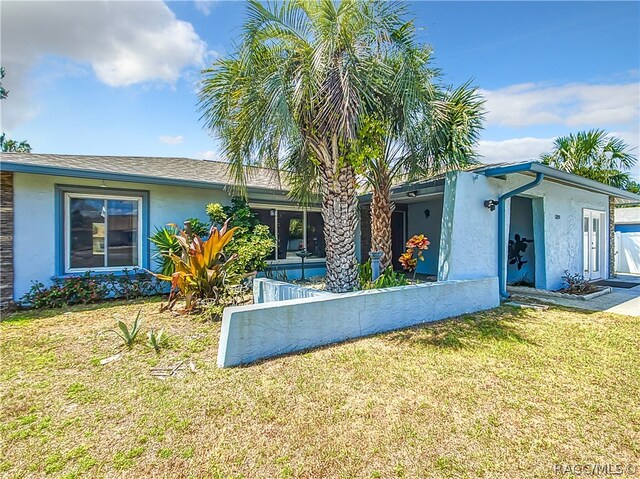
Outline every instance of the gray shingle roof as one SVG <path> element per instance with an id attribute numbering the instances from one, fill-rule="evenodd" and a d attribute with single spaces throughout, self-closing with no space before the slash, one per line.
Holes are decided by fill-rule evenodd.
<path id="1" fill-rule="evenodd" d="M 194 159 L 179 157 L 143 157 L 43 154 L 25 153 L 2 153 L 2 162 L 8 166 L 13 165 L 20 165 L 44 171 L 60 169 L 73 171 L 94 172 L 98 175 L 103 174 L 112 174 L 151 179 L 156 178 L 160 180 L 183 181 L 187 183 L 199 183 L 217 185 L 234 186 L 228 171 L 228 164 L 224 162 Z M 247 170 L 247 187 L 280 190 L 286 189 L 275 170 L 250 166 Z"/>

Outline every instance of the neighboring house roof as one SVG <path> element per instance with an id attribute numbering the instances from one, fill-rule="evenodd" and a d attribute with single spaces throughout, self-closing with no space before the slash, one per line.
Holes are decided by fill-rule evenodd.
<path id="1" fill-rule="evenodd" d="M 91 178 L 119 181 L 131 181 L 151 184 L 190 185 L 194 186 L 221 188 L 235 185 L 228 171 L 228 164 L 224 162 L 192 159 L 187 158 L 74 155 L 19 153 L 2 153 L 0 170 L 52 175 Z M 256 167 L 247 167 L 246 187 L 251 190 L 286 190 L 275 170 Z"/>
<path id="2" fill-rule="evenodd" d="M 545 180 L 562 184 L 615 197 L 625 203 L 631 202 L 633 203 L 640 202 L 640 195 L 639 195 L 570 173 L 559 170 L 535 161 L 529 162 L 518 162 L 474 165 L 464 171 L 482 174 L 489 177 L 503 177 L 509 174 L 517 173 L 534 176 L 538 173 L 543 173 Z M 397 195 L 415 190 L 422 191 L 432 189 L 436 192 L 443 189 L 446 174 L 440 174 L 428 179 L 405 183 L 392 189 L 392 195 Z M 370 201 L 371 194 L 361 196 L 364 202 Z"/>

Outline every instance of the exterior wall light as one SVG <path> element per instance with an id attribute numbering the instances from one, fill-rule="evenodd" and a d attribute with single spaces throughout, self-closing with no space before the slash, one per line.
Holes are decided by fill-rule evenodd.
<path id="1" fill-rule="evenodd" d="M 418 191 L 411 191 L 407 193 L 407 196 L 412 198 L 417 196 Z"/>
<path id="2" fill-rule="evenodd" d="M 490 199 L 491 200 L 485 200 L 483 205 L 491 211 L 495 211 L 496 207 L 499 203 L 498 201 Z"/>

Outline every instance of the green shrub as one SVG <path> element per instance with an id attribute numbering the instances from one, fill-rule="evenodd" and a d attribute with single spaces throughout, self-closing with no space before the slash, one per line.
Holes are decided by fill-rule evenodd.
<path id="1" fill-rule="evenodd" d="M 162 286 L 159 281 L 145 271 L 134 268 L 133 270 L 123 269 L 122 274 L 114 274 L 98 275 L 89 271 L 81 275 L 65 277 L 48 287 L 40 282 L 33 282 L 29 292 L 20 299 L 21 305 L 35 308 L 58 308 L 76 304 L 87 304 L 103 300 L 110 297 L 130 299 L 145 296 L 162 293 Z"/>
<path id="2" fill-rule="evenodd" d="M 147 332 L 148 343 L 158 354 L 161 348 L 166 342 L 166 337 L 163 328 L 157 332 L 152 328 Z"/>
<path id="3" fill-rule="evenodd" d="M 391 265 L 382 271 L 379 277 L 374 281 L 372 281 L 372 271 L 371 260 L 369 260 L 359 266 L 359 282 L 361 291 L 362 290 L 395 287 L 396 286 L 404 286 L 409 284 L 409 282 L 404 274 L 400 272 L 394 272 Z"/>
<path id="4" fill-rule="evenodd" d="M 95 302 L 103 299 L 107 297 L 109 293 L 108 287 L 97 278 L 92 277 L 90 272 L 87 272 L 81 276 L 75 276 L 67 277 L 58 283 L 55 283 L 49 287 L 40 282 L 33 282 L 29 292 L 24 295 L 19 302 L 26 304 L 34 308 L 57 308 L 79 303 L 84 304 Z"/>
<path id="5" fill-rule="evenodd" d="M 200 237 L 204 238 L 209 236 L 209 232 L 211 225 L 200 220 L 197 218 L 193 217 L 185 220 L 185 223 L 189 221 L 191 233 Z"/>
<path id="6" fill-rule="evenodd" d="M 563 283 L 567 286 L 560 291 L 571 294 L 588 294 L 597 291 L 598 287 L 592 283 L 587 280 L 582 274 L 578 273 L 572 273 L 566 269 L 563 276 L 562 275 Z"/>
<path id="7" fill-rule="evenodd" d="M 237 255 L 237 259 L 230 270 L 236 273 L 247 273 L 261 271 L 267 267 L 266 259 L 275 248 L 275 238 L 270 232 L 268 226 L 260 223 L 256 216 L 250 209 L 246 201 L 242 198 L 232 198 L 232 206 L 225 206 L 215 203 L 207 205 L 206 211 L 213 225 L 221 225 L 229 220 L 229 226 L 237 229 L 231 242 L 226 246 L 225 251 L 228 255 Z"/>
<path id="8" fill-rule="evenodd" d="M 131 299 L 158 294 L 163 292 L 163 286 L 159 280 L 146 271 L 135 267 L 131 271 L 124 267 L 122 273 L 116 274 L 112 273 L 101 276 L 100 279 L 106 286 L 108 291 L 108 295 L 117 298 Z"/>

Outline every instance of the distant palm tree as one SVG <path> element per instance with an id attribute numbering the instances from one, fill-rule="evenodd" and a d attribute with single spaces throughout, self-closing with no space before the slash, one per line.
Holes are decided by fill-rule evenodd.
<path id="1" fill-rule="evenodd" d="M 403 3 L 362 0 L 322 1 L 294 0 L 265 5 L 255 1 L 249 1 L 241 42 L 233 56 L 221 59 L 205 72 L 200 95 L 200 105 L 205 124 L 219 139 L 237 183 L 245 185 L 245 164 L 258 163 L 282 169 L 296 198 L 304 202 L 312 192 L 321 192 L 327 262 L 327 286 L 332 291 L 347 291 L 356 287 L 358 282 L 355 252 L 355 233 L 357 225 L 357 166 L 348 153 L 367 114 L 376 110 L 375 103 L 382 97 L 393 99 L 403 94 L 406 85 L 396 80 L 403 77 L 394 61 L 410 54 L 415 45 L 415 28 L 404 19 L 406 8 Z"/>
<path id="2" fill-rule="evenodd" d="M 3 152 L 14 152 L 27 153 L 31 152 L 31 148 L 30 144 L 26 141 L 18 141 L 7 139 L 5 133 L 0 134 L 0 150 Z"/>
<path id="3" fill-rule="evenodd" d="M 552 152 L 541 156 L 543 163 L 558 169 L 576 174 L 614 187 L 634 189 L 634 183 L 629 175 L 629 170 L 637 163 L 637 158 L 631 153 L 628 145 L 621 139 L 610 135 L 600 128 L 556 138 Z M 611 276 L 615 276 L 615 197 L 609 197 L 609 271 Z"/>

